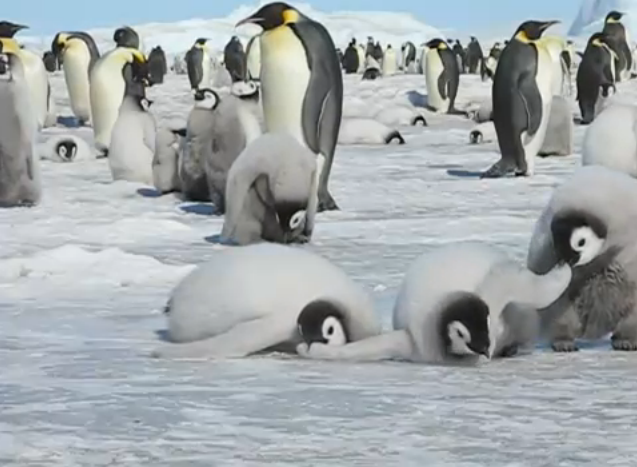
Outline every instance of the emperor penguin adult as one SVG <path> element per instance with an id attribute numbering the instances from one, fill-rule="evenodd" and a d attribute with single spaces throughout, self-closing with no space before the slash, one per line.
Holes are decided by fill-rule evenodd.
<path id="1" fill-rule="evenodd" d="M 225 46 L 223 56 L 224 65 L 230 74 L 232 82 L 245 81 L 246 77 L 246 54 L 243 45 L 237 36 L 233 36 Z"/>
<path id="2" fill-rule="evenodd" d="M 593 121 L 596 115 L 596 108 L 600 99 L 609 96 L 610 91 L 615 89 L 616 75 L 616 55 L 607 41 L 607 36 L 603 33 L 595 33 L 590 38 L 585 49 L 583 56 L 577 71 L 576 81 L 577 89 L 577 98 L 581 114 L 581 124 L 588 125 Z"/>
<path id="3" fill-rule="evenodd" d="M 166 56 L 164 51 L 161 46 L 157 46 L 150 50 L 148 57 L 148 63 L 150 79 L 153 85 L 158 84 L 163 84 L 165 75 L 166 75 L 168 70 Z"/>
<path id="4" fill-rule="evenodd" d="M 405 73 L 410 72 L 414 72 L 413 65 L 416 61 L 416 48 L 412 41 L 408 41 L 403 43 L 401 47 L 401 68 Z"/>
<path id="5" fill-rule="evenodd" d="M 135 48 L 123 47 L 117 47 L 104 55 L 97 61 L 91 70 L 89 75 L 90 87 L 91 116 L 96 148 L 103 155 L 107 156 L 111 140 L 111 134 L 118 117 L 120 107 L 125 96 L 131 94 L 132 89 L 144 85 L 144 81 L 148 81 L 148 74 L 146 58 L 142 52 Z"/>
<path id="6" fill-rule="evenodd" d="M 59 32 L 53 40 L 51 48 L 53 53 L 61 59 L 63 69 L 71 107 L 73 113 L 78 119 L 81 125 L 87 124 L 91 117 L 90 92 L 89 74 L 100 56 L 98 49 L 92 36 L 84 32 L 77 31 L 75 32 Z"/>
<path id="7" fill-rule="evenodd" d="M 484 60 L 484 55 L 480 44 L 478 40 L 473 36 L 471 36 L 470 41 L 467 47 L 466 62 L 468 69 L 468 73 L 475 74 L 479 72 L 481 65 Z"/>
<path id="8" fill-rule="evenodd" d="M 128 26 L 124 26 L 115 30 L 113 37 L 113 40 L 118 47 L 125 47 L 137 49 L 140 49 L 141 41 L 138 33 L 132 28 Z"/>
<path id="9" fill-rule="evenodd" d="M 353 74 L 358 72 L 359 68 L 359 58 L 358 49 L 355 43 L 355 39 L 352 39 L 345 51 L 342 63 L 343 68 L 346 74 Z"/>
<path id="10" fill-rule="evenodd" d="M 625 80 L 629 78 L 632 70 L 633 57 L 628 43 L 627 32 L 624 26 L 621 22 L 621 18 L 625 15 L 617 11 L 612 11 L 607 14 L 602 32 L 607 35 L 609 44 L 617 56 L 616 61 L 617 77 L 617 81 Z"/>
<path id="11" fill-rule="evenodd" d="M 210 82 L 210 57 L 207 45 L 208 39 L 206 38 L 198 38 L 185 57 L 188 75 L 192 91 L 195 90 L 208 87 Z"/>
<path id="12" fill-rule="evenodd" d="M 343 77 L 334 42 L 326 28 L 318 22 L 311 19 L 286 3 L 274 2 L 262 7 L 252 15 L 240 21 L 237 26 L 250 23 L 259 25 L 264 31 L 261 37 L 262 66 L 261 71 L 261 92 L 266 132 L 288 132 L 325 162 L 318 163 L 322 168 L 318 190 L 319 211 L 339 209 L 328 189 L 328 182 L 334 157 L 342 115 L 343 97 Z"/>
<path id="13" fill-rule="evenodd" d="M 246 71 L 248 80 L 253 81 L 260 81 L 261 58 L 260 35 L 258 34 L 250 38 L 246 47 Z"/>
<path id="14" fill-rule="evenodd" d="M 37 122 L 32 110 L 30 89 L 24 73 L 24 68 L 21 61 L 21 50 L 17 42 L 13 38 L 0 37 L 0 55 L 7 58 L 7 71 L 8 77 L 0 80 L 0 167 L 0 207 L 32 206 L 38 203 L 41 197 L 41 190 L 39 166 L 39 161 L 35 153 L 35 144 L 37 136 Z"/>
<path id="15" fill-rule="evenodd" d="M 436 112 L 453 113 L 455 109 L 454 107 L 459 85 L 459 76 L 460 74 L 458 64 L 455 54 L 449 47 L 446 42 L 441 39 L 435 38 L 426 43 L 427 49 L 425 57 L 425 74 L 428 98 L 428 107 Z"/>
<path id="16" fill-rule="evenodd" d="M 534 172 L 534 159 L 542 145 L 548 124 L 552 100 L 553 74 L 553 63 L 552 56 L 541 40 L 545 30 L 560 21 L 526 21 L 519 26 L 512 38 L 503 50 L 499 60 L 492 86 L 493 118 L 501 154 L 501 159 L 483 173 L 482 178 L 499 178 L 510 174 L 532 176 Z"/>
<path id="17" fill-rule="evenodd" d="M 388 44 L 384 52 L 382 63 L 382 70 L 383 76 L 391 76 L 396 73 L 397 63 L 397 58 L 396 53 L 391 44 Z"/>

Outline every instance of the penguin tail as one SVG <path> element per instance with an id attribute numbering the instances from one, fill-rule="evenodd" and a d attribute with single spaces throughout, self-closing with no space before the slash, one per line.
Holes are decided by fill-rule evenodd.
<path id="1" fill-rule="evenodd" d="M 400 145 L 405 144 L 405 141 L 403 137 L 398 130 L 394 130 L 387 135 L 385 139 L 385 144 L 389 144 L 392 140 L 397 139 Z"/>
<path id="2" fill-rule="evenodd" d="M 415 126 L 419 123 L 421 123 L 423 127 L 424 126 L 428 126 L 428 124 L 426 120 L 423 115 L 417 115 L 419 116 L 415 116 L 412 120 L 410 125 Z"/>

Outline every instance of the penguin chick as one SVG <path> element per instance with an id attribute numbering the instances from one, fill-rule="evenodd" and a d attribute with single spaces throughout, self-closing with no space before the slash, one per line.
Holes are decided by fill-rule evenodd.
<path id="1" fill-rule="evenodd" d="M 58 135 L 54 134 L 47 139 L 46 142 L 40 145 L 38 151 L 41 159 L 56 162 L 70 162 L 95 159 L 95 155 L 91 150 L 88 144 L 83 139 L 76 136 L 68 134 L 62 135 Z"/>
<path id="2" fill-rule="evenodd" d="M 344 345 L 350 341 L 347 330 L 345 326 L 345 318 L 342 312 L 332 301 L 322 300 L 318 299 L 308 304 L 300 313 L 297 322 L 299 333 L 303 340 L 309 345 L 315 342 L 319 342 L 328 345 Z"/>
<path id="3" fill-rule="evenodd" d="M 152 165 L 154 186 L 162 194 L 181 191 L 181 182 L 179 176 L 179 156 L 183 138 L 180 130 L 172 130 L 165 128 L 159 128 L 156 134 L 155 151 Z"/>
<path id="4" fill-rule="evenodd" d="M 470 144 L 482 144 L 492 142 L 497 140 L 497 136 L 496 134 L 495 127 L 491 121 L 487 121 L 477 125 L 470 130 L 469 136 L 469 140 Z"/>
<path id="5" fill-rule="evenodd" d="M 367 118 L 346 118 L 342 120 L 338 139 L 338 143 L 343 145 L 364 144 L 388 144 L 395 140 L 400 144 L 405 144 L 405 140 L 398 130 L 392 129 L 385 125 L 373 119 Z"/>
<path id="6" fill-rule="evenodd" d="M 428 126 L 425 116 L 418 110 L 412 106 L 400 105 L 384 105 L 376 112 L 373 118 L 379 122 L 390 127 L 395 126 L 407 125 L 414 126 Z"/>

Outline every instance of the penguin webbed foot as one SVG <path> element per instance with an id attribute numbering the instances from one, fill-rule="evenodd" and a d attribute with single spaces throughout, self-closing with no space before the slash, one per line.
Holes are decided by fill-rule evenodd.
<path id="1" fill-rule="evenodd" d="M 339 206 L 337 205 L 335 201 L 329 193 L 323 196 L 319 196 L 319 201 L 317 211 L 320 212 L 329 211 L 340 210 Z"/>
<path id="2" fill-rule="evenodd" d="M 615 338 L 614 335 L 611 341 L 613 350 L 620 351 L 637 351 L 637 342 L 632 340 Z"/>
<path id="3" fill-rule="evenodd" d="M 515 176 L 524 175 L 516 166 L 508 163 L 502 159 L 497 162 L 486 171 L 482 174 L 480 178 L 500 178 L 510 176 Z"/>
<path id="4" fill-rule="evenodd" d="M 570 353 L 580 351 L 574 340 L 569 340 L 563 339 L 565 340 L 558 340 L 551 342 L 551 346 L 554 351 L 560 353 Z"/>

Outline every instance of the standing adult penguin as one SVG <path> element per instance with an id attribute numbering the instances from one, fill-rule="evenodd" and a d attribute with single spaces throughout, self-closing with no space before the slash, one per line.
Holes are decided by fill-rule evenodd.
<path id="1" fill-rule="evenodd" d="M 360 67 L 358 50 L 355 44 L 355 39 L 352 39 L 345 51 L 343 60 L 342 64 L 344 70 L 346 74 L 352 74 L 357 73 Z"/>
<path id="2" fill-rule="evenodd" d="M 426 45 L 428 49 L 425 58 L 425 73 L 428 98 L 428 106 L 435 112 L 453 113 L 455 111 L 454 106 L 459 84 L 459 72 L 458 63 L 454 54 L 450 49 L 446 42 L 440 39 L 432 39 Z"/>
<path id="3" fill-rule="evenodd" d="M 120 107 L 125 96 L 132 94 L 135 89 L 144 85 L 144 81 L 148 79 L 147 74 L 147 64 L 145 56 L 138 49 L 123 47 L 117 47 L 101 57 L 90 71 L 90 92 L 91 114 L 96 147 L 101 154 L 107 157 L 111 139 L 111 134 L 118 117 Z"/>
<path id="4" fill-rule="evenodd" d="M 458 39 L 453 46 L 452 50 L 456 55 L 460 72 L 462 74 L 466 72 L 466 54 L 465 50 Z"/>
<path id="5" fill-rule="evenodd" d="M 382 63 L 382 70 L 383 76 L 390 76 L 396 74 L 397 62 L 396 51 L 392 48 L 391 44 L 388 44 L 383 56 Z"/>
<path id="6" fill-rule="evenodd" d="M 359 67 L 358 71 L 359 73 L 363 73 L 365 68 L 365 64 L 366 58 L 365 47 L 361 44 L 357 44 L 356 47 L 359 59 Z M 355 39 L 352 39 L 354 42 L 355 44 Z"/>
<path id="7" fill-rule="evenodd" d="M 577 92 L 577 100 L 579 104 L 582 119 L 580 123 L 587 125 L 591 123 L 595 117 L 597 103 L 601 97 L 608 97 L 611 89 L 615 89 L 616 74 L 615 69 L 615 61 L 616 55 L 607 42 L 607 36 L 603 33 L 596 33 L 591 36 L 588 42 L 578 69 L 576 78 Z"/>
<path id="8" fill-rule="evenodd" d="M 245 81 L 246 77 L 246 69 L 245 65 L 246 61 L 246 55 L 242 44 L 237 36 L 233 36 L 225 47 L 224 50 L 224 64 L 232 79 L 232 82 Z"/>
<path id="9" fill-rule="evenodd" d="M 0 207 L 27 206 L 37 204 L 41 196 L 41 190 L 39 168 L 39 162 L 35 154 L 36 128 L 36 121 L 32 112 L 30 90 L 24 72 L 20 57 L 20 47 L 14 39 L 0 36 L 0 55 L 7 57 L 7 62 L 9 78 L 0 80 L 0 167 Z"/>
<path id="10" fill-rule="evenodd" d="M 264 6 L 251 16 L 241 21 L 237 25 L 252 23 L 261 26 L 264 30 L 261 39 L 262 54 L 261 89 L 266 132 L 281 131 L 290 133 L 303 144 L 307 145 L 318 156 L 324 158 L 318 191 L 319 211 L 339 209 L 328 189 L 328 181 L 336 147 L 342 114 L 343 96 L 343 78 L 334 43 L 329 33 L 323 25 L 307 17 L 286 3 L 276 2 Z"/>
<path id="11" fill-rule="evenodd" d="M 403 43 L 401 47 L 401 68 L 405 73 L 409 70 L 412 63 L 415 63 L 416 59 L 416 48 L 413 42 L 408 41 Z"/>
<path id="12" fill-rule="evenodd" d="M 467 57 L 466 61 L 468 69 L 468 73 L 473 74 L 477 74 L 484 59 L 484 55 L 482 49 L 478 40 L 473 36 L 471 36 L 470 41 L 468 45 L 467 52 Z"/>
<path id="13" fill-rule="evenodd" d="M 250 38 L 246 47 L 246 68 L 247 78 L 251 81 L 260 81 L 261 58 L 260 35 L 258 34 Z"/>
<path id="14" fill-rule="evenodd" d="M 152 49 L 148 56 L 148 64 L 150 80 L 153 84 L 162 84 L 164 81 L 164 77 L 167 72 L 167 62 L 165 53 L 161 46 L 157 46 Z"/>
<path id="15" fill-rule="evenodd" d="M 130 48 L 139 49 L 140 47 L 140 39 L 138 33 L 132 28 L 128 26 L 124 26 L 117 29 L 114 33 L 113 37 L 113 41 L 116 43 L 117 47 L 126 47 Z"/>
<path id="16" fill-rule="evenodd" d="M 89 74 L 100 55 L 93 38 L 85 32 L 74 31 L 72 32 L 59 32 L 55 37 L 51 46 L 52 52 L 61 59 L 71 107 L 73 113 L 79 120 L 81 125 L 86 124 L 91 118 L 90 91 Z"/>
<path id="17" fill-rule="evenodd" d="M 620 19 L 625 15 L 617 11 L 611 11 L 606 17 L 602 32 L 606 34 L 609 44 L 617 56 L 616 61 L 617 77 L 617 81 L 624 79 L 628 79 L 632 70 L 632 64 L 633 60 L 628 41 L 626 30 Z"/>
<path id="18" fill-rule="evenodd" d="M 534 159 L 542 145 L 548 124 L 552 99 L 553 70 L 553 61 L 549 52 L 540 40 L 544 31 L 559 21 L 526 21 L 519 26 L 512 39 L 502 52 L 494 78 L 492 90 L 493 104 L 493 118 L 502 158 L 481 176 L 487 178 L 496 178 L 510 174 L 532 176 L 534 171 Z"/>
<path id="19" fill-rule="evenodd" d="M 380 41 L 377 41 L 373 48 L 373 53 L 371 54 L 372 56 L 379 64 L 382 63 L 383 57 L 384 55 L 382 47 L 380 44 Z"/>
<path id="20" fill-rule="evenodd" d="M 185 58 L 188 76 L 192 90 L 195 90 L 208 87 L 210 82 L 210 57 L 207 45 L 208 38 L 198 38 L 192 47 L 186 54 Z"/>

